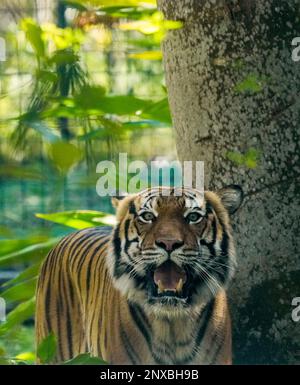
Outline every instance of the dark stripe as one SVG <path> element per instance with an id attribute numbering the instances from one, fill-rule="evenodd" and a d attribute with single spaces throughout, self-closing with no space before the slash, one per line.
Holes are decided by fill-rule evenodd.
<path id="1" fill-rule="evenodd" d="M 70 259 L 70 265 L 73 267 L 76 257 L 79 254 L 77 253 L 73 254 L 75 247 L 78 252 L 78 248 L 83 245 L 86 240 L 91 238 L 97 233 L 95 232 L 86 232 L 88 233 L 83 233 L 81 237 L 75 239 L 73 243 L 72 243 L 69 251 Z"/>
<path id="2" fill-rule="evenodd" d="M 123 344 L 124 347 L 130 359 L 132 364 L 134 365 L 138 364 L 138 360 L 139 361 L 131 344 L 124 328 L 123 328 L 121 316 L 120 312 L 120 308 L 119 310 L 120 328 L 120 333 Z"/>
<path id="3" fill-rule="evenodd" d="M 75 263 L 78 262 L 79 257 L 81 256 L 81 252 L 88 246 L 90 246 L 96 242 L 97 242 L 98 238 L 95 237 L 96 233 L 88 233 L 87 236 L 78 239 L 78 242 L 74 243 L 73 247 L 76 247 L 76 252 L 72 255 L 70 250 L 70 266 L 69 270 L 72 271 L 75 267 Z M 72 252 L 73 254 L 73 249 Z M 77 267 L 78 269 L 78 264 Z"/>
<path id="4" fill-rule="evenodd" d="M 227 265 L 228 261 L 228 251 L 229 239 L 228 235 L 224 230 L 223 235 L 223 236 L 221 244 L 221 255 L 219 259 L 226 265 Z M 219 275 L 219 279 L 221 283 L 224 283 L 225 282 L 228 275 L 228 268 L 225 266 L 220 266 L 222 269 L 223 274 Z"/>
<path id="5" fill-rule="evenodd" d="M 223 235 L 221 245 L 221 255 L 226 257 L 228 256 L 228 249 L 229 239 L 228 235 L 224 230 L 223 228 Z"/>
<path id="6" fill-rule="evenodd" d="M 175 363 L 183 365 L 188 363 L 192 361 L 195 357 L 197 353 L 197 349 L 202 342 L 205 336 L 214 308 L 215 301 L 213 298 L 206 306 L 205 308 L 201 313 L 198 319 L 201 323 L 201 324 L 197 333 L 196 337 L 195 344 L 192 350 L 192 353 L 187 356 L 183 359 L 180 360 Z"/>
<path id="7" fill-rule="evenodd" d="M 213 233 L 212 238 L 212 243 L 215 244 L 217 235 L 217 226 L 216 219 L 214 216 L 212 223 L 212 229 Z"/>
<path id="8" fill-rule="evenodd" d="M 131 201 L 129 205 L 129 214 L 131 214 L 135 216 L 136 216 L 137 213 L 136 210 L 135 206 L 133 201 Z"/>
<path id="9" fill-rule="evenodd" d="M 94 247 L 97 242 L 101 241 L 101 244 L 103 244 L 103 238 L 98 237 L 96 238 L 92 238 L 91 242 L 88 242 L 84 243 L 83 247 L 81 248 L 77 254 L 76 258 L 78 259 L 78 263 L 76 269 L 77 275 L 80 276 L 80 273 L 83 266 L 85 262 L 87 262 L 86 258 L 85 258 L 88 254 L 90 250 Z"/>
<path id="10" fill-rule="evenodd" d="M 215 299 L 212 299 L 208 304 L 205 309 L 202 313 L 200 317 L 201 317 L 201 321 L 203 319 L 201 326 L 198 331 L 196 338 L 195 348 L 196 347 L 198 347 L 202 341 L 203 339 L 208 325 L 214 309 Z M 204 320 L 203 318 L 204 316 Z"/>
<path id="11" fill-rule="evenodd" d="M 68 352 L 69 354 L 68 358 L 72 358 L 73 356 L 73 339 L 72 324 L 70 312 L 69 307 L 68 305 L 67 310 L 67 317 L 66 321 L 67 333 Z"/>
<path id="12" fill-rule="evenodd" d="M 206 217 L 208 217 L 208 214 L 212 214 L 213 212 L 211 204 L 208 202 L 207 201 L 206 208 L 206 215 L 207 213 Z"/>
<path id="13" fill-rule="evenodd" d="M 89 260 L 87 259 L 89 252 L 90 254 L 91 248 L 89 247 L 85 248 L 80 256 L 81 259 L 79 265 L 78 263 L 77 272 L 79 279 L 78 285 L 80 290 L 82 290 L 82 284 L 81 286 L 82 281 L 81 276 L 81 271 L 83 267 L 85 262 L 87 263 L 91 263 L 95 256 L 107 242 L 107 239 L 96 239 L 90 247 L 94 246 L 97 241 L 101 241 L 101 243 L 94 248 L 96 249 L 93 250 L 91 255 L 89 256 Z M 86 285 L 85 289 L 89 288 L 90 282 L 85 280 Z"/>
<path id="14" fill-rule="evenodd" d="M 114 275 L 117 276 L 118 276 L 118 266 L 120 261 L 121 247 L 121 241 L 119 236 L 120 226 L 121 225 L 117 225 L 115 229 L 113 234 L 113 238 L 112 242 L 113 244 L 115 261 L 114 270 Z"/>
<path id="15" fill-rule="evenodd" d="M 61 249 L 60 254 L 60 265 L 56 268 L 58 276 L 57 275 L 58 292 L 56 295 L 56 304 L 57 312 L 56 314 L 58 326 L 57 327 L 57 337 L 59 352 L 62 361 L 69 357 L 69 353 L 68 342 L 67 340 L 68 356 L 66 357 L 64 353 L 64 349 L 63 349 L 65 345 L 61 335 L 66 326 L 66 322 L 65 318 L 68 309 L 67 298 L 67 293 L 65 292 L 64 281 L 64 276 L 62 266 L 64 255 L 63 253 L 69 242 L 65 242 Z"/>
<path id="16" fill-rule="evenodd" d="M 136 305 L 130 304 L 129 307 L 130 312 L 133 319 L 138 328 L 145 339 L 150 350 L 151 352 L 151 347 L 152 343 L 151 338 L 151 327 L 141 309 Z"/>
<path id="17" fill-rule="evenodd" d="M 216 219 L 217 218 L 213 217 L 212 226 L 212 232 L 213 232 L 212 236 L 212 240 L 211 242 L 207 242 L 205 239 L 201 239 L 200 242 L 201 245 L 206 246 L 209 250 L 211 257 L 215 258 L 216 256 L 215 245 L 217 233 L 217 228 Z"/>
<path id="18" fill-rule="evenodd" d="M 99 257 L 97 262 L 96 260 L 96 265 L 93 271 L 94 289 L 93 294 L 94 292 L 94 300 L 91 304 L 91 308 L 95 309 L 99 301 L 96 299 L 100 297 L 99 296 L 103 294 L 103 290 L 102 292 L 100 292 L 100 288 L 102 281 L 104 281 L 103 286 L 104 288 L 105 286 L 105 282 L 107 279 L 106 274 L 105 276 L 105 271 L 101 270 L 100 269 L 101 262 L 105 262 L 100 258 Z M 96 310 L 93 311 L 93 313 L 90 325 L 90 341 L 92 341 L 93 326 L 96 318 L 99 314 L 98 313 L 100 308 L 97 308 L 97 312 Z M 96 343 L 97 345 L 97 349 L 98 355 L 101 355 L 100 338 L 98 338 Z M 98 327 L 101 331 L 102 327 L 102 323 L 101 317 L 97 318 L 97 320 L 101 322 L 100 323 Z M 96 304 L 93 302 L 96 300 Z M 103 275 L 101 279 L 101 277 L 102 273 Z M 105 332 L 105 336 L 106 338 L 106 334 Z M 103 300 L 103 298 L 100 299 Z"/>
<path id="19" fill-rule="evenodd" d="M 37 294 L 41 299 L 43 296 L 44 300 L 45 322 L 46 322 L 47 334 L 50 332 L 51 328 L 51 318 L 48 310 L 50 309 L 51 297 L 51 293 L 50 284 L 49 286 L 50 278 L 47 285 L 46 284 L 45 280 L 47 279 L 47 275 L 48 269 L 50 265 L 52 266 L 53 255 L 56 249 L 52 249 L 48 254 L 41 268 L 37 286 Z M 49 274 L 49 278 L 52 273 L 52 269 L 50 269 Z"/>
<path id="20" fill-rule="evenodd" d="M 48 271 L 44 271 L 44 277 L 41 276 L 41 278 L 47 278 L 47 274 L 48 276 L 47 286 L 43 281 L 42 290 L 46 285 L 45 307 L 44 312 L 45 310 L 45 316 L 47 327 L 47 331 L 49 335 L 52 331 L 51 316 L 50 312 L 51 306 L 52 294 L 51 285 L 53 281 L 52 277 L 56 270 L 58 256 L 57 247 L 55 247 L 48 255 L 46 265 L 48 269 L 48 262 L 49 264 L 49 273 Z M 66 241 L 66 239 L 60 242 Z"/>
<path id="21" fill-rule="evenodd" d="M 50 334 L 51 328 L 52 330 L 51 323 L 51 317 L 49 312 L 50 308 L 51 300 L 51 287 L 48 283 L 46 290 L 45 301 L 45 317 L 47 328 L 47 330 Z"/>
<path id="22" fill-rule="evenodd" d="M 56 299 L 55 303 L 56 305 L 56 309 L 57 327 L 56 333 L 58 348 L 59 352 L 60 360 L 64 360 L 64 358 L 62 346 L 62 341 L 60 329 L 60 325 L 61 309 L 61 300 L 60 296 L 57 296 Z"/>
<path id="23" fill-rule="evenodd" d="M 205 240 L 201 240 L 200 243 L 201 245 L 205 246 L 209 249 L 210 255 L 210 256 L 214 258 L 215 256 L 216 258 L 216 252 L 214 247 L 214 243 L 210 242 L 206 242 Z"/>
<path id="24" fill-rule="evenodd" d="M 72 303 L 70 307 L 70 305 L 69 301 L 68 301 L 70 293 L 69 293 L 68 289 L 70 286 L 69 282 L 70 280 L 68 275 L 66 280 L 66 272 L 62 277 L 63 287 L 64 293 L 67 293 L 64 295 L 65 299 L 66 318 L 65 323 L 66 323 L 67 337 L 68 358 L 69 358 L 73 357 L 73 341 L 72 334 L 73 336 L 72 327 L 71 316 L 70 312 L 70 308 L 76 311 L 73 307 Z"/>
<path id="25" fill-rule="evenodd" d="M 129 241 L 128 235 L 130 223 L 131 221 L 130 219 L 126 219 L 125 222 L 124 226 L 125 240 L 125 244 L 124 251 L 128 257 L 131 262 L 133 262 L 132 258 L 131 257 L 128 252 L 128 250 L 131 244 L 131 241 Z"/>
<path id="26" fill-rule="evenodd" d="M 129 229 L 131 221 L 132 220 L 128 219 L 125 222 L 124 228 L 125 238 L 125 242 L 124 251 L 126 254 L 128 258 L 131 263 L 134 263 L 134 261 L 128 251 L 130 246 L 134 243 L 138 243 L 138 239 L 137 237 L 131 240 L 129 240 Z"/>
<path id="27" fill-rule="evenodd" d="M 91 268 L 94 261 L 94 258 L 96 254 L 100 249 L 102 247 L 109 241 L 109 238 L 105 238 L 101 244 L 102 245 L 97 246 L 97 247 L 93 252 L 93 254 L 89 262 L 88 263 L 86 278 L 87 286 L 87 294 L 89 294 L 90 284 Z"/>
<path id="28" fill-rule="evenodd" d="M 141 233 L 140 230 L 139 230 L 137 225 L 136 222 L 133 222 L 133 224 L 138 235 L 139 237 Z"/>
<path id="29" fill-rule="evenodd" d="M 219 353 L 221 349 L 224 345 L 225 339 L 225 330 L 223 330 L 221 340 L 218 341 L 219 343 L 219 344 L 215 352 L 211 361 L 210 360 L 210 364 L 215 364 L 217 360 Z M 219 334 L 217 333 L 215 333 L 213 340 L 212 346 L 214 346 L 216 342 L 216 340 L 218 340 Z"/>
<path id="30" fill-rule="evenodd" d="M 67 287 L 70 295 L 71 305 L 72 309 L 74 306 L 75 295 L 73 286 L 69 272 L 68 273 L 68 280 L 66 280 Z"/>

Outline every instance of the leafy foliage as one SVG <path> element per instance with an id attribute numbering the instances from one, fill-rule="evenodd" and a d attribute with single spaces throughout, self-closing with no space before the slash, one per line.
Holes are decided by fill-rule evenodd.
<path id="1" fill-rule="evenodd" d="M 259 151 L 254 148 L 249 148 L 247 152 L 244 154 L 238 153 L 240 152 L 235 152 L 231 151 L 227 153 L 227 158 L 237 165 L 240 166 L 244 166 L 250 169 L 253 169 L 257 167 L 260 156 L 260 155 Z"/>
<path id="2" fill-rule="evenodd" d="M 98 226 L 105 225 L 103 226 L 112 225 L 115 223 L 115 218 L 113 215 L 109 215 L 102 212 L 95 211 L 81 210 L 75 210 L 77 211 L 62 212 L 58 213 L 42 214 L 36 214 L 37 217 L 70 227 L 77 229 L 81 229 Z"/>
<path id="3" fill-rule="evenodd" d="M 243 80 L 235 86 L 235 88 L 236 92 L 243 93 L 249 92 L 252 93 L 257 93 L 262 91 L 264 86 L 265 80 L 265 79 L 259 77 L 259 76 L 255 74 L 251 74 L 248 76 Z"/>
<path id="4" fill-rule="evenodd" d="M 45 364 L 50 363 L 53 359 L 56 353 L 57 347 L 57 341 L 55 335 L 51 333 L 41 342 L 37 349 L 37 356 L 41 362 L 41 363 Z"/>
<path id="5" fill-rule="evenodd" d="M 45 45 L 44 41 L 42 37 L 42 31 L 41 27 L 36 24 L 33 19 L 25 19 L 23 20 L 22 21 L 21 26 L 25 33 L 28 41 L 31 45 L 35 52 L 38 59 L 44 57 L 45 55 Z"/>
<path id="6" fill-rule="evenodd" d="M 82 157 L 82 153 L 79 148 L 72 144 L 67 142 L 61 141 L 57 141 L 50 144 L 48 149 L 49 157 L 60 172 L 66 175 L 71 168 L 71 167 L 78 163 Z"/>
<path id="7" fill-rule="evenodd" d="M 88 353 L 84 354 L 81 354 L 70 360 L 64 362 L 64 365 L 99 365 L 108 364 L 100 358 L 98 357 L 93 357 Z"/>
<path id="8" fill-rule="evenodd" d="M 11 138 L 5 154 L 0 151 L 0 160 L 5 166 L 0 169 L 0 183 L 6 179 L 23 182 L 32 181 L 35 191 L 34 200 L 39 193 L 36 186 L 40 186 L 52 176 L 54 196 L 49 196 L 49 209 L 33 216 L 38 210 L 29 213 L 33 223 L 32 227 L 22 230 L 23 237 L 19 237 L 13 226 L 0 225 L 0 269 L 5 273 L 18 272 L 13 277 L 0 283 L 0 296 L 5 299 L 9 311 L 5 322 L 0 324 L 0 363 L 31 363 L 35 361 L 32 327 L 35 308 L 35 288 L 40 267 L 49 250 L 69 231 L 97 226 L 112 226 L 116 218 L 106 212 L 91 210 L 69 210 L 59 207 L 56 197 L 76 167 L 85 166 L 87 171 L 86 181 L 90 178 L 89 170 L 94 161 L 96 148 L 105 142 L 109 149 L 122 140 L 133 141 L 141 131 L 165 128 L 172 125 L 166 94 L 159 77 L 150 84 L 160 89 L 159 96 L 154 97 L 144 88 L 138 95 L 134 90 L 115 92 L 107 80 L 109 67 L 104 68 L 105 76 L 96 76 L 90 72 L 86 56 L 86 45 L 91 43 L 87 39 L 91 34 L 96 43 L 95 56 L 99 53 L 107 55 L 123 39 L 114 41 L 115 36 L 126 38 L 128 64 L 138 72 L 149 62 L 160 67 L 162 57 L 160 45 L 168 30 L 180 28 L 182 24 L 178 22 L 166 21 L 157 10 L 155 0 L 124 0 L 104 1 L 67 0 L 59 2 L 75 12 L 72 20 L 67 20 L 64 14 L 65 27 L 58 22 L 38 23 L 29 12 L 20 21 L 15 31 L 9 35 L 17 50 L 21 50 L 26 58 L 22 63 L 12 61 L 6 63 L 8 71 L 27 64 L 30 81 L 25 86 L 24 96 L 18 110 L 1 106 L 2 110 L 10 110 L 10 118 L 0 128 L 0 138 Z M 37 355 L 41 363 L 50 363 L 56 348 L 55 335 L 49 335 L 38 348 Z M 67 365 L 84 364 L 104 364 L 101 359 L 83 354 L 66 363 Z M 11 338 L 17 340 L 24 337 L 27 329 L 31 341 L 27 348 L 18 342 L 12 350 Z M 33 141 L 40 142 L 39 148 L 34 154 Z M 45 172 L 34 166 L 41 164 Z M 23 201 L 22 207 L 26 208 L 27 202 Z M 9 213 L 10 217 L 15 220 L 14 214 Z"/>
<path id="9" fill-rule="evenodd" d="M 0 325 L 0 336 L 2 336 L 10 332 L 11 329 L 23 323 L 24 321 L 33 316 L 35 309 L 35 298 L 32 298 L 18 305 L 8 314 L 7 319 L 4 323 Z"/>
<path id="10" fill-rule="evenodd" d="M 21 26 L 33 50 L 38 63 L 32 96 L 29 100 L 27 112 L 18 117 L 19 122 L 13 135 L 13 140 L 17 147 L 24 145 L 29 130 L 32 129 L 45 140 L 50 142 L 59 141 L 59 137 L 64 140 L 69 140 L 75 136 L 86 139 L 86 147 L 91 137 L 86 135 L 95 130 L 95 126 L 102 118 L 103 131 L 110 130 L 110 125 L 116 123 L 116 119 L 122 125 L 122 116 L 144 118 L 143 110 L 148 110 L 148 119 L 161 121 L 161 117 L 156 110 L 155 118 L 149 112 L 156 109 L 149 100 L 142 100 L 131 95 L 125 95 L 107 96 L 105 89 L 102 85 L 89 85 L 89 77 L 80 62 L 80 51 L 84 41 L 84 34 L 82 29 L 72 27 L 60 28 L 53 24 L 38 25 L 32 18 L 22 20 Z M 78 17 L 86 17 L 86 12 L 93 15 L 96 7 L 100 7 L 102 18 L 96 19 L 101 25 L 104 15 L 115 20 L 117 28 L 123 31 L 136 31 L 145 36 L 151 36 L 150 50 L 146 51 L 131 53 L 129 57 L 136 60 L 161 60 L 162 56 L 160 51 L 151 49 L 155 45 L 159 45 L 169 29 L 181 28 L 182 22 L 164 20 L 162 14 L 156 10 L 154 1 L 147 2 L 149 7 L 144 7 L 146 2 L 134 1 L 111 2 L 101 1 L 75 1 L 65 2 L 65 6 L 75 7 L 79 12 Z M 87 131 L 84 135 L 72 132 L 68 120 L 77 120 L 78 118 L 85 121 L 83 125 Z M 59 133 L 55 132 L 49 126 L 51 119 L 57 119 L 56 123 Z M 170 118 L 165 118 L 170 112 L 166 110 L 162 122 L 170 124 Z M 134 39 L 131 44 L 141 44 L 141 39 Z M 121 133 L 112 131 L 112 135 Z M 168 105 L 163 107 L 168 109 Z M 85 156 L 89 156 L 88 151 Z"/>
<path id="11" fill-rule="evenodd" d="M 40 260 L 45 257 L 47 253 L 57 242 L 59 238 L 51 238 L 46 241 L 23 247 L 13 252 L 1 255 L 0 258 L 0 267 L 8 266 L 15 263 L 26 262 L 35 262 Z M 11 242 L 14 244 L 16 240 L 12 240 Z M 11 241 L 6 241 L 8 243 Z"/>

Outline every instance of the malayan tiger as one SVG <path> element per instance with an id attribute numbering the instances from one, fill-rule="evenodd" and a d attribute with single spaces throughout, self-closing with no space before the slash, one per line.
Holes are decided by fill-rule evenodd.
<path id="1" fill-rule="evenodd" d="M 53 363 L 59 363 L 85 352 L 101 357 L 108 363 L 117 364 L 230 364 L 232 360 L 230 315 L 225 291 L 234 273 L 236 262 L 235 250 L 229 216 L 239 208 L 243 199 L 242 188 L 233 184 L 215 193 L 209 191 L 202 194 L 197 190 L 188 188 L 182 189 L 180 195 L 175 188 L 153 188 L 115 201 L 117 223 L 114 228 L 98 227 L 78 231 L 65 237 L 48 255 L 42 266 L 37 287 L 36 326 L 37 345 L 52 332 L 57 338 L 57 351 Z"/>

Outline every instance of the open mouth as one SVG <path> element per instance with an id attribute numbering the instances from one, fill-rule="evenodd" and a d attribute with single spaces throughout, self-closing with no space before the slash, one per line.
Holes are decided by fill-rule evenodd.
<path id="1" fill-rule="evenodd" d="M 150 296 L 156 298 L 174 297 L 175 298 L 185 299 L 188 297 L 188 293 L 189 281 L 187 272 L 172 261 L 166 261 L 161 265 L 157 268 L 151 272 L 150 283 Z"/>

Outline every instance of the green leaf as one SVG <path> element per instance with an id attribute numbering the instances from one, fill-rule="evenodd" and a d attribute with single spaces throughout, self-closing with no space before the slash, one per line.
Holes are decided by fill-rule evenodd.
<path id="1" fill-rule="evenodd" d="M 31 298 L 31 299 L 27 301 L 22 303 L 15 308 L 9 313 L 5 322 L 0 325 L 0 336 L 4 335 L 5 334 L 10 331 L 14 327 L 18 325 L 23 323 L 26 320 L 34 315 L 35 309 L 35 298 Z"/>
<path id="2" fill-rule="evenodd" d="M 77 138 L 81 141 L 85 141 L 87 140 L 109 138 L 107 137 L 111 136 L 110 132 L 104 128 L 100 128 L 91 131 L 83 135 L 79 135 Z"/>
<path id="3" fill-rule="evenodd" d="M 81 141 L 97 139 L 102 139 L 114 136 L 122 137 L 126 132 L 132 132 L 136 130 L 139 130 L 160 127 L 165 127 L 165 123 L 153 120 L 146 120 L 130 121 L 122 123 L 106 120 L 102 118 L 101 121 L 103 127 L 95 129 L 83 135 L 80 135 L 76 138 Z"/>
<path id="4" fill-rule="evenodd" d="M 100 87 L 84 87 L 80 93 L 75 98 L 76 106 L 84 110 L 88 110 L 92 113 L 93 112 L 121 115 L 129 115 L 134 114 L 138 111 L 142 110 L 152 103 L 147 100 L 143 100 L 130 95 L 104 96 L 104 89 Z"/>
<path id="5" fill-rule="evenodd" d="M 142 117 L 150 120 L 154 120 L 171 124 L 171 119 L 168 101 L 166 97 L 157 102 L 138 98 L 132 95 L 104 96 L 104 89 L 100 87 L 92 87 L 86 86 L 72 99 L 60 100 L 61 105 L 64 104 L 64 109 L 70 108 L 71 113 L 81 117 L 85 116 L 96 115 L 103 127 L 108 128 L 115 128 L 121 125 L 106 118 L 104 118 L 103 114 L 108 114 L 112 115 Z M 52 110 L 48 112 L 48 116 L 56 116 L 57 112 Z M 63 113 L 66 114 L 68 110 L 64 110 Z"/>
<path id="6" fill-rule="evenodd" d="M 32 19 L 28 18 L 22 20 L 21 25 L 22 30 L 24 31 L 27 39 L 31 45 L 35 52 L 38 57 L 44 57 L 45 55 L 45 44 L 42 37 L 43 33 L 41 27 Z"/>
<path id="7" fill-rule="evenodd" d="M 251 74 L 235 86 L 235 91 L 241 93 L 251 92 L 252 93 L 257 93 L 262 91 L 264 86 L 264 80 L 261 78 L 254 74 Z"/>
<path id="8" fill-rule="evenodd" d="M 98 226 L 112 226 L 115 222 L 115 217 L 112 215 L 97 211 L 81 210 L 77 210 L 75 211 L 70 211 L 54 213 L 46 214 L 36 214 L 37 217 L 40 218 L 70 227 L 77 229 L 81 229 Z"/>
<path id="9" fill-rule="evenodd" d="M 41 172 L 30 167 L 22 165 L 23 166 L 12 165 L 6 164 L 5 167 L 1 167 L 0 172 L 0 177 L 25 180 L 41 180 L 45 177 L 41 174 Z M 1 255 L 1 251 L 0 249 L 0 253 Z"/>
<path id="10" fill-rule="evenodd" d="M 29 237 L 26 239 L 10 239 L 0 240 L 0 259 L 2 255 L 6 255 L 20 250 L 32 245 L 43 242 L 48 240 L 48 238 L 43 237 L 39 237 L 33 236 L 35 237 Z"/>
<path id="11" fill-rule="evenodd" d="M 8 254 L 0 255 L 0 266 L 8 266 L 14 263 L 29 262 L 27 261 L 34 262 L 41 261 L 45 257 L 48 252 L 59 240 L 59 238 L 53 238 L 45 242 L 32 245 L 16 251 Z"/>
<path id="12" fill-rule="evenodd" d="M 76 103 L 80 108 L 85 109 L 97 109 L 102 106 L 99 102 L 99 101 L 105 94 L 105 90 L 103 87 L 99 86 L 87 86 L 83 87 L 80 93 L 76 95 L 75 100 Z"/>
<path id="13" fill-rule="evenodd" d="M 102 103 L 101 108 L 105 113 L 121 115 L 129 115 L 134 114 L 139 111 L 145 109 L 150 103 L 149 101 L 140 99 L 130 95 L 121 95 L 119 96 L 106 97 L 101 100 Z"/>
<path id="14" fill-rule="evenodd" d="M 126 31 L 137 31 L 145 35 L 149 35 L 156 34 L 162 39 L 167 31 L 182 28 L 183 24 L 181 21 L 165 20 L 163 15 L 161 11 L 157 11 L 152 14 L 145 17 L 139 20 L 129 21 L 119 23 L 119 29 Z"/>
<path id="15" fill-rule="evenodd" d="M 71 64 L 75 63 L 79 61 L 79 56 L 77 55 L 72 51 L 62 50 L 57 50 L 49 60 L 49 64 L 54 64 L 52 63 L 59 65 L 67 64 Z"/>
<path id="16" fill-rule="evenodd" d="M 257 167 L 260 157 L 260 152 L 254 148 L 250 148 L 245 155 L 245 166 L 251 169 L 253 169 Z"/>
<path id="17" fill-rule="evenodd" d="M 149 17 L 150 16 L 157 11 L 156 8 L 152 7 L 146 8 L 135 6 L 126 6 L 122 5 L 124 6 L 114 6 L 102 7 L 101 10 L 101 14 L 105 14 L 111 17 L 118 18 L 137 20 L 144 18 L 147 16 Z"/>
<path id="18" fill-rule="evenodd" d="M 12 365 L 13 363 L 13 361 L 11 359 L 3 357 L 0 356 L 0 365 Z"/>
<path id="19" fill-rule="evenodd" d="M 32 352 L 22 352 L 14 357 L 14 359 L 25 363 L 26 364 L 34 364 L 34 363 L 36 360 L 36 355 Z"/>
<path id="20" fill-rule="evenodd" d="M 64 362 L 63 365 L 103 365 L 108 363 L 98 357 L 93 357 L 88 353 L 83 353 L 85 354 L 81 354 L 75 357 L 70 360 Z"/>
<path id="21" fill-rule="evenodd" d="M 77 147 L 71 143 L 62 141 L 57 141 L 50 144 L 48 152 L 50 158 L 58 169 L 60 171 L 65 174 L 69 171 L 71 167 L 78 163 L 81 159 L 83 154 L 81 150 Z"/>
<path id="22" fill-rule="evenodd" d="M 1 293 L 1 297 L 5 299 L 8 302 L 17 302 L 27 300 L 33 297 L 35 293 L 37 279 L 36 277 L 30 279 L 26 281 L 15 285 L 7 289 Z"/>
<path id="23" fill-rule="evenodd" d="M 122 125 L 125 130 L 132 131 L 136 130 L 153 128 L 157 128 L 165 126 L 162 122 L 157 121 L 153 120 L 142 120 L 138 121 L 132 121 L 124 122 L 123 125 Z"/>
<path id="24" fill-rule="evenodd" d="M 144 109 L 140 115 L 142 117 L 147 119 L 154 120 L 167 123 L 167 124 L 172 125 L 172 121 L 170 113 L 169 105 L 167 97 L 155 103 Z"/>
<path id="25" fill-rule="evenodd" d="M 51 71 L 43 70 L 38 69 L 36 73 L 36 77 L 38 81 L 43 82 L 48 82 L 53 83 L 57 82 L 57 75 L 56 73 Z"/>
<path id="26" fill-rule="evenodd" d="M 244 157 L 241 153 L 232 151 L 228 151 L 226 155 L 229 160 L 238 165 L 243 165 L 244 161 Z"/>
<path id="27" fill-rule="evenodd" d="M 57 341 L 55 335 L 51 332 L 39 345 L 37 349 L 37 356 L 40 360 L 42 364 L 50 363 L 53 359 L 56 353 L 57 347 Z"/>
<path id="28" fill-rule="evenodd" d="M 254 148 L 249 148 L 247 152 L 244 154 L 238 153 L 240 152 L 229 151 L 227 152 L 226 157 L 231 161 L 239 166 L 244 166 L 248 168 L 253 169 L 257 167 L 259 160 L 260 156 L 260 152 Z"/>
<path id="29" fill-rule="evenodd" d="M 134 59 L 145 60 L 162 60 L 162 52 L 160 51 L 146 51 L 142 52 L 129 54 L 129 57 Z"/>
<path id="30" fill-rule="evenodd" d="M 4 283 L 1 287 L 8 287 L 12 285 L 15 285 L 28 280 L 32 278 L 37 276 L 39 271 L 42 260 L 30 266 L 24 270 L 15 278 L 8 281 Z"/>

